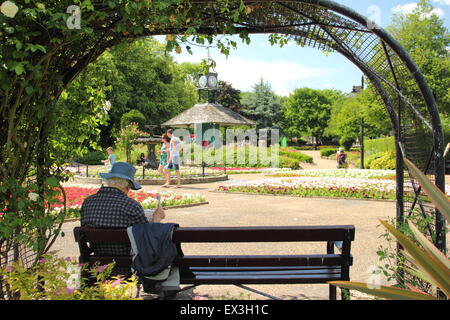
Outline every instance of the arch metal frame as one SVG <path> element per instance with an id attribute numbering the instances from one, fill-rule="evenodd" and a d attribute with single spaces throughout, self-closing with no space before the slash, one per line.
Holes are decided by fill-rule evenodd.
<path id="1" fill-rule="evenodd" d="M 222 11 L 216 10 L 217 1 L 209 0 L 192 0 L 190 5 L 203 7 L 204 23 L 197 32 L 210 35 L 228 34 L 224 27 L 225 23 L 233 21 L 235 34 L 243 32 L 250 34 L 272 33 L 285 35 L 296 41 L 299 45 L 313 47 L 320 50 L 337 52 L 343 55 L 363 72 L 378 93 L 381 101 L 385 106 L 395 132 L 397 175 L 397 223 L 403 223 L 406 214 L 410 215 L 416 213 L 425 217 L 434 216 L 434 222 L 428 228 L 430 237 L 435 233 L 435 246 L 446 253 L 446 241 L 445 220 L 438 210 L 424 199 L 421 188 L 405 167 L 403 159 L 406 157 L 433 179 L 437 187 L 445 191 L 444 134 L 435 98 L 423 74 L 404 48 L 385 30 L 373 21 L 344 5 L 328 0 L 292 0 L 282 1 L 264 0 L 242 1 L 252 10 L 237 22 Z M 155 30 L 147 35 L 181 34 L 186 30 L 178 29 Z"/>

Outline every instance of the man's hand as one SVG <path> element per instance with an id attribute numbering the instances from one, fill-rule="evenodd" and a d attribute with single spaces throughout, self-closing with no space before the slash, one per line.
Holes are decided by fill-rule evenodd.
<path id="1" fill-rule="evenodd" d="M 165 217 L 165 213 L 164 209 L 159 207 L 159 208 L 156 209 L 153 215 L 153 222 L 158 222 L 162 221 Z"/>

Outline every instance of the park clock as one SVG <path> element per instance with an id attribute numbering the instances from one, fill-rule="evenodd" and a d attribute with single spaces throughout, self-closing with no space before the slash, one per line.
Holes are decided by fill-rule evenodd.
<path id="1" fill-rule="evenodd" d="M 213 73 L 211 73 L 207 75 L 208 77 L 208 87 L 211 88 L 216 88 L 217 86 L 218 81 L 217 78 L 217 74 Z"/>
<path id="2" fill-rule="evenodd" d="M 198 81 L 200 88 L 206 88 L 207 84 L 208 84 L 208 80 L 207 76 L 203 75 L 199 78 L 199 83 Z"/>
<path id="3" fill-rule="evenodd" d="M 202 89 L 216 89 L 218 84 L 217 73 L 209 73 L 205 75 L 200 75 L 198 82 L 199 87 Z"/>

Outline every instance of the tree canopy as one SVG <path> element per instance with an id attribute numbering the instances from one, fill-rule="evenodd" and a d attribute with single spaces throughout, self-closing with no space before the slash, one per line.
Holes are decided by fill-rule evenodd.
<path id="1" fill-rule="evenodd" d="M 334 101 L 340 99 L 342 95 L 340 92 L 332 90 L 319 90 L 308 88 L 298 88 L 287 98 L 284 114 L 286 125 L 286 132 L 291 136 L 295 136 L 299 137 L 303 134 L 309 135 L 315 138 L 316 144 L 320 143 L 321 139 L 324 135 L 326 129 L 331 115 L 331 107 Z"/>
<path id="2" fill-rule="evenodd" d="M 269 82 L 260 79 L 260 81 L 253 85 L 253 91 L 244 94 L 241 101 L 243 106 L 242 113 L 250 119 L 256 122 L 258 129 L 262 129 L 275 128 L 282 129 L 283 113 L 283 99 L 275 94 Z"/>
<path id="3" fill-rule="evenodd" d="M 444 20 L 433 12 L 434 8 L 429 0 L 420 0 L 416 8 L 410 13 L 398 13 L 393 16 L 393 23 L 387 29 L 402 45 L 411 56 L 425 76 L 428 83 L 433 91 L 440 111 L 446 116 L 450 116 L 450 55 L 448 49 L 450 46 L 450 33 L 444 24 Z"/>
<path id="4" fill-rule="evenodd" d="M 360 137 L 360 130 L 361 120 L 364 120 L 365 132 L 366 137 L 376 138 L 383 135 L 388 135 L 392 129 L 391 123 L 384 106 L 378 100 L 372 88 L 368 88 L 357 94 L 351 94 L 341 98 L 334 102 L 331 110 L 331 114 L 326 134 L 338 137 L 343 141 L 351 141 L 355 142 Z"/>

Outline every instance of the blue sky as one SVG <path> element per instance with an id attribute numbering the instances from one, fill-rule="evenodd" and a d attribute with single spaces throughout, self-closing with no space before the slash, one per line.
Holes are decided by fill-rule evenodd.
<path id="1" fill-rule="evenodd" d="M 339 54 L 331 54 L 327 55 L 315 49 L 299 47 L 292 43 L 282 48 L 269 45 L 266 35 L 253 35 L 250 45 L 239 44 L 237 50 L 232 50 L 228 60 L 214 48 L 209 49 L 211 56 L 217 63 L 216 70 L 219 74 L 219 79 L 229 82 L 236 88 L 243 91 L 251 91 L 254 84 L 262 78 L 270 83 L 277 94 L 287 96 L 297 88 L 304 87 L 310 87 L 318 89 L 338 89 L 344 92 L 350 92 L 354 85 L 360 85 L 362 73 L 351 63 Z M 338 0 L 336 1 L 352 8 L 365 16 L 378 17 L 378 22 L 384 27 L 390 24 L 393 13 L 401 11 L 406 12 L 413 9 L 417 1 L 411 0 L 381 0 L 377 1 L 369 0 Z M 203 48 L 193 48 L 193 56 L 187 53 L 173 54 L 176 61 L 181 62 L 187 61 L 192 62 L 199 62 L 207 56 L 207 50 Z M 450 7 L 450 0 L 431 0 L 436 9 L 436 13 L 444 19 L 447 27 L 449 27 Z"/>

